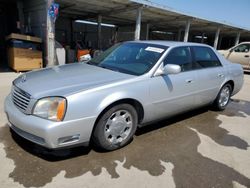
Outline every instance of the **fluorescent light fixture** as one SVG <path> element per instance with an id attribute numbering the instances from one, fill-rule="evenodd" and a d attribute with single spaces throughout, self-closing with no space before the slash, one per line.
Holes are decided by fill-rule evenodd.
<path id="1" fill-rule="evenodd" d="M 171 32 L 159 31 L 152 31 L 153 33 L 164 34 L 169 35 L 173 35 L 175 33 Z"/>
<path id="2" fill-rule="evenodd" d="M 175 34 L 172 32 L 166 32 L 166 34 L 171 35 Z"/>
<path id="3" fill-rule="evenodd" d="M 202 36 L 198 35 L 196 36 L 195 37 L 195 38 L 200 39 L 204 38 L 205 39 L 209 38 L 206 36 Z"/>
<path id="4" fill-rule="evenodd" d="M 76 23 L 79 23 L 93 25 L 98 25 L 98 23 L 97 22 L 93 22 L 84 20 L 75 20 Z M 108 27 L 116 27 L 116 25 L 111 24 L 101 23 L 101 26 Z"/>

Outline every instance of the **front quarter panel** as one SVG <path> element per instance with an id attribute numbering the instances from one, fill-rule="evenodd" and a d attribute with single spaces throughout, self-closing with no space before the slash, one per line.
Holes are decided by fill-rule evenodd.
<path id="1" fill-rule="evenodd" d="M 135 78 L 130 80 L 104 86 L 67 96 L 68 104 L 65 120 L 71 120 L 84 118 L 89 117 L 93 117 L 97 118 L 102 111 L 110 105 L 115 102 L 124 99 L 132 99 L 136 100 L 142 104 L 145 109 L 150 102 L 148 95 L 149 91 L 147 82 L 147 78 L 139 79 Z"/>

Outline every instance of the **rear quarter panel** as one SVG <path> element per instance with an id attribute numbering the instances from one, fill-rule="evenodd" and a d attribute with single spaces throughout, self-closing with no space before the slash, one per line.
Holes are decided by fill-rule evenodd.
<path id="1" fill-rule="evenodd" d="M 222 55 L 217 51 L 215 49 L 215 52 L 217 55 L 220 61 L 225 69 L 225 79 L 223 85 L 227 82 L 231 80 L 234 82 L 234 88 L 232 92 L 232 95 L 234 95 L 239 92 L 243 85 L 244 81 L 244 74 L 242 66 L 239 64 L 233 63 L 228 60 Z"/>
<path id="2" fill-rule="evenodd" d="M 232 63 L 228 63 L 227 68 L 228 77 L 230 77 L 227 79 L 233 80 L 234 84 L 234 88 L 232 94 L 233 95 L 234 95 L 239 92 L 243 85 L 244 81 L 244 74 L 243 69 L 241 65 Z"/>

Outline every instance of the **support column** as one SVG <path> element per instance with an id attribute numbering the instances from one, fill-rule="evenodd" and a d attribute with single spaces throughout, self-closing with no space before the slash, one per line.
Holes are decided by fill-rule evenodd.
<path id="1" fill-rule="evenodd" d="M 54 3 L 54 0 L 47 0 L 47 10 L 46 8 L 47 22 L 46 39 L 46 62 L 47 60 L 46 65 L 47 67 L 51 67 L 55 65 L 56 64 L 55 53 L 55 24 L 52 18 L 49 16 L 48 11 L 52 3 Z"/>
<path id="2" fill-rule="evenodd" d="M 112 34 L 112 39 L 111 37 L 112 45 L 113 45 L 117 43 L 118 41 L 117 40 L 119 27 L 117 26 L 116 26 L 113 31 Z"/>
<path id="3" fill-rule="evenodd" d="M 221 45 L 223 37 L 222 35 L 220 38 L 219 36 L 219 40 L 218 44 L 217 49 L 221 49 Z"/>
<path id="4" fill-rule="evenodd" d="M 24 20 L 23 5 L 23 1 L 18 0 L 17 2 L 18 14 L 20 26 L 19 30 L 20 29 L 21 34 L 24 34 L 25 30 L 24 25 Z"/>
<path id="5" fill-rule="evenodd" d="M 182 30 L 180 28 L 178 31 L 177 41 L 181 41 L 181 34 Z"/>
<path id="6" fill-rule="evenodd" d="M 73 45 L 74 39 L 74 20 L 72 19 L 70 19 L 70 45 L 74 46 Z M 75 45 L 75 44 L 74 43 L 74 45 Z"/>
<path id="7" fill-rule="evenodd" d="M 214 44 L 214 48 L 217 49 L 218 45 L 219 38 L 220 32 L 220 27 L 218 27 L 215 35 Z"/>
<path id="8" fill-rule="evenodd" d="M 100 15 L 98 15 L 98 21 L 97 19 L 98 25 L 98 34 L 97 38 L 98 42 L 98 49 L 101 50 L 102 48 L 102 37 L 101 30 L 102 16 Z"/>
<path id="9" fill-rule="evenodd" d="M 149 34 L 150 24 L 147 23 L 146 26 L 146 40 L 149 40 Z"/>
<path id="10" fill-rule="evenodd" d="M 119 27 L 117 27 L 115 28 L 114 39 L 114 44 L 115 44 L 119 41 L 117 40 Z"/>
<path id="11" fill-rule="evenodd" d="M 240 40 L 240 36 L 241 34 L 242 33 L 238 32 L 235 40 L 235 45 L 238 45 Z"/>
<path id="12" fill-rule="evenodd" d="M 184 38 L 184 42 L 188 42 L 189 33 L 191 21 L 190 18 L 188 21 L 187 19 L 185 30 Z"/>
<path id="13" fill-rule="evenodd" d="M 204 43 L 205 37 L 205 33 L 202 33 L 201 43 Z"/>
<path id="14" fill-rule="evenodd" d="M 136 25 L 135 29 L 135 33 L 134 40 L 140 40 L 140 36 L 141 26 L 141 21 L 142 7 L 139 7 L 137 10 Z"/>

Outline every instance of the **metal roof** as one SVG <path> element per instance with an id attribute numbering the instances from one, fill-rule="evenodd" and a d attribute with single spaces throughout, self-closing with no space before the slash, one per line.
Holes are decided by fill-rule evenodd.
<path id="1" fill-rule="evenodd" d="M 245 30 L 250 32 L 250 28 L 248 28 L 234 24 L 224 20 L 223 21 L 214 19 L 213 20 L 203 17 L 197 16 L 191 13 L 184 13 L 176 10 L 170 7 L 163 5 L 155 3 L 149 0 L 130 0 L 130 1 L 138 3 L 152 7 L 167 11 L 168 11 L 181 15 L 189 17 L 197 18 L 197 19 L 209 22 L 211 23 L 211 22 L 216 24 L 223 25 L 231 27 L 240 29 Z"/>
<path id="2" fill-rule="evenodd" d="M 122 26 L 131 25 L 135 23 L 136 17 L 136 11 L 138 7 L 143 7 L 142 19 L 142 23 L 149 23 L 153 29 L 160 29 L 166 31 L 172 31 L 176 32 L 180 29 L 185 29 L 186 22 L 189 18 L 191 21 L 190 31 L 193 33 L 201 33 L 214 34 L 219 26 L 223 35 L 235 36 L 237 32 L 241 32 L 241 37 L 250 37 L 250 31 L 249 29 L 233 25 L 229 23 L 210 20 L 182 13 L 163 5 L 156 4 L 146 0 L 56 0 L 60 5 L 61 15 L 63 14 L 69 16 L 74 19 L 96 20 L 98 14 L 102 15 L 103 22 L 117 25 Z"/>

